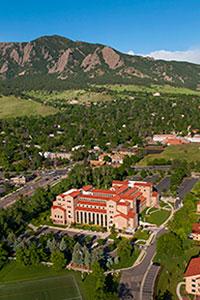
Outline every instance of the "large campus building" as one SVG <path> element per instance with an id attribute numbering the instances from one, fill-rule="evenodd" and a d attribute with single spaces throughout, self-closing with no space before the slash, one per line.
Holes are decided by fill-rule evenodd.
<path id="1" fill-rule="evenodd" d="M 79 189 L 71 189 L 64 193 L 57 196 L 51 208 L 51 218 L 54 224 L 62 224 L 62 225 L 75 223 L 82 224 L 93 224 L 105 227 L 108 229 L 114 225 L 116 229 L 121 230 L 132 231 L 136 229 L 138 225 L 138 214 L 147 207 L 158 207 L 159 196 L 158 192 L 154 190 L 152 183 L 135 181 L 113 181 L 111 188 L 106 190 L 93 188 L 91 185 L 83 187 Z"/>

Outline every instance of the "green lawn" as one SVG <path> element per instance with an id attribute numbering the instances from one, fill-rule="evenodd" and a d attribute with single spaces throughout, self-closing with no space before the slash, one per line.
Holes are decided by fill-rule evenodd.
<path id="1" fill-rule="evenodd" d="M 134 92 L 141 92 L 152 93 L 159 92 L 162 94 L 175 94 L 194 95 L 200 95 L 200 92 L 198 91 L 192 90 L 187 88 L 173 87 L 169 85 L 156 85 L 146 86 L 130 84 L 128 85 L 118 84 L 114 84 L 116 85 L 106 85 L 104 86 L 113 91 L 121 92 L 125 91 Z"/>
<path id="2" fill-rule="evenodd" d="M 171 146 L 167 147 L 162 153 L 158 154 L 153 154 L 145 156 L 144 159 L 139 162 L 138 165 L 144 166 L 149 164 L 155 159 L 159 159 L 163 158 L 167 160 L 171 160 L 178 159 L 186 160 L 189 162 L 195 161 L 199 161 L 200 159 L 200 148 L 199 144 L 183 144 L 185 145 L 181 145 Z"/>
<path id="3" fill-rule="evenodd" d="M 27 266 L 25 267 L 18 264 L 14 261 L 10 261 L 0 272 L 0 300 L 66 300 L 72 300 L 71 298 L 78 300 L 82 299 L 85 300 L 94 300 L 95 278 L 91 275 L 87 276 L 83 281 L 81 278 L 81 273 L 67 270 L 62 270 L 58 272 L 49 267 L 41 265 L 33 266 Z M 116 300 L 118 299 L 116 295 L 108 296 L 107 300 Z M 32 291 L 36 292 L 33 296 Z M 37 292 L 38 288 L 40 290 L 38 294 Z M 54 289 L 56 292 L 56 298 L 55 296 Z M 36 294 L 37 297 L 33 298 Z M 13 290 L 15 294 L 13 296 Z M 30 294 L 26 293 L 30 292 Z"/>
<path id="4" fill-rule="evenodd" d="M 106 93 L 98 92 L 92 92 L 82 89 L 78 90 L 68 90 L 60 92 L 56 91 L 49 93 L 45 91 L 33 91 L 27 92 L 27 96 L 39 99 L 43 102 L 50 104 L 62 102 L 65 103 L 70 103 L 74 104 L 78 103 L 80 104 L 103 101 L 109 101 L 113 99 L 114 98 L 110 95 Z"/>
<path id="5" fill-rule="evenodd" d="M 144 220 L 145 221 L 150 223 L 155 224 L 158 226 L 159 226 L 166 221 L 166 220 L 169 216 L 170 215 L 170 211 L 164 210 L 160 209 L 162 210 L 158 210 L 150 215 L 145 215 Z"/>
<path id="6" fill-rule="evenodd" d="M 57 299 L 55 300 L 74 299 L 81 300 L 82 298 L 74 276 L 70 275 L 60 277 L 54 277 L 29 281 L 24 281 L 6 284 L 0 285 L 1 294 L 0 295 L 0 299 L 5 300 L 43 300 L 47 299 L 52 300 Z"/>
<path id="7" fill-rule="evenodd" d="M 25 100 L 18 98 L 14 96 L 1 96 L 0 99 L 0 119 L 16 117 L 25 116 L 36 115 L 40 115 L 44 116 L 56 113 L 58 111 L 57 110 L 51 107 L 43 105 L 37 102 L 30 100 Z"/>
<path id="8" fill-rule="evenodd" d="M 137 259 L 140 253 L 140 251 L 138 247 L 135 247 L 135 249 L 132 255 L 128 256 L 127 255 L 125 256 L 120 256 L 119 262 L 118 264 L 114 264 L 112 265 L 112 269 L 118 270 L 116 269 L 118 269 L 131 267 Z"/>
<path id="9" fill-rule="evenodd" d="M 148 231 L 146 230 L 137 230 L 134 235 L 134 239 L 135 238 L 138 240 L 147 240 L 149 237 L 150 236 Z"/>

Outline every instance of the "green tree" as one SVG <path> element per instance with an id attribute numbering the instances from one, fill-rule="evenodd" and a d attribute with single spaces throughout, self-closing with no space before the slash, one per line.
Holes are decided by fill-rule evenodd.
<path id="1" fill-rule="evenodd" d="M 57 271 L 58 271 L 64 268 L 66 264 L 66 260 L 63 253 L 59 250 L 54 250 L 51 255 L 51 261 L 53 264 L 53 268 Z"/>
<path id="2" fill-rule="evenodd" d="M 106 299 L 105 286 L 105 282 L 106 278 L 105 277 L 104 272 L 99 263 L 97 261 L 93 266 L 92 270 L 93 270 L 92 276 L 95 278 L 95 290 L 94 299 L 97 300 L 102 300 Z"/>

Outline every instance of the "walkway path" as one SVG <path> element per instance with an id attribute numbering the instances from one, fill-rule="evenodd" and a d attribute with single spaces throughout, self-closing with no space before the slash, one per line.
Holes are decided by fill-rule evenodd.
<path id="1" fill-rule="evenodd" d="M 185 282 L 179 282 L 176 289 L 176 293 L 179 300 L 183 300 L 182 296 L 181 295 L 180 290 L 182 285 L 185 285 Z"/>

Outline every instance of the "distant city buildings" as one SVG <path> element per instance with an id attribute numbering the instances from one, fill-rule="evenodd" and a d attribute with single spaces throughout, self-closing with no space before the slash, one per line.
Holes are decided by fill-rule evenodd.
<path id="1" fill-rule="evenodd" d="M 64 193 L 57 196 L 51 208 L 51 218 L 54 224 L 62 224 L 62 225 L 75 223 L 82 224 L 92 224 L 101 226 L 108 229 L 114 226 L 118 230 L 123 230 L 129 232 L 133 232 L 138 227 L 139 213 L 143 211 L 147 207 L 158 207 L 159 203 L 159 193 L 153 189 L 153 184 L 148 182 L 130 181 L 126 181 L 113 181 L 111 188 L 106 190 L 93 188 L 91 185 L 83 187 L 79 189 L 71 189 Z"/>
<path id="2" fill-rule="evenodd" d="M 200 257 L 196 258 L 192 258 L 190 262 L 184 275 L 186 287 L 186 291 L 188 294 L 192 294 L 196 296 L 200 296 Z"/>

